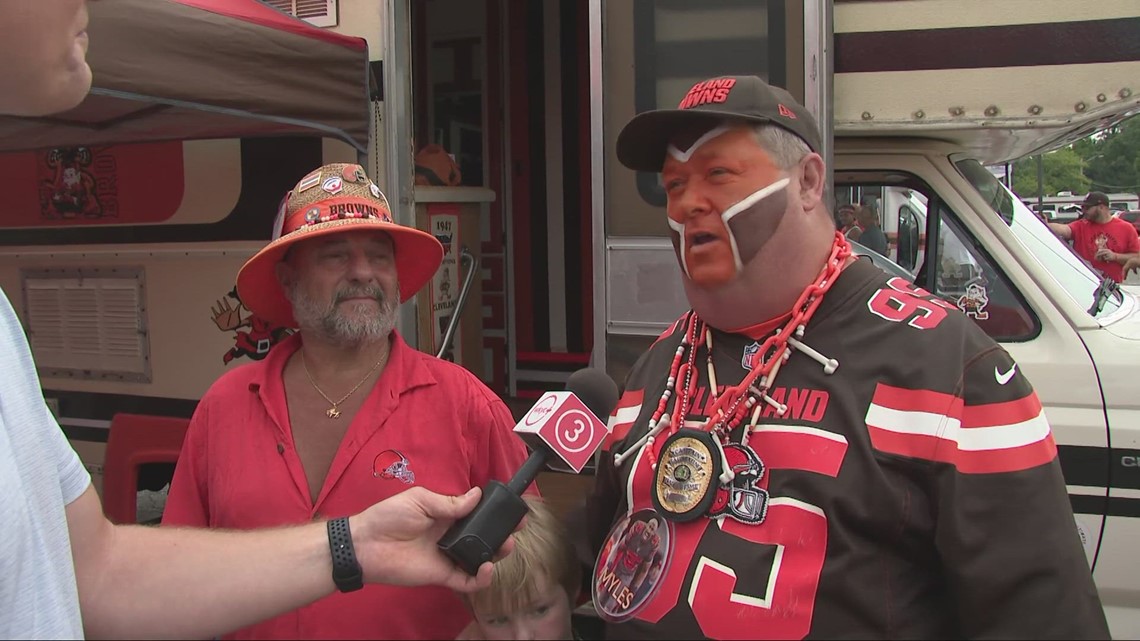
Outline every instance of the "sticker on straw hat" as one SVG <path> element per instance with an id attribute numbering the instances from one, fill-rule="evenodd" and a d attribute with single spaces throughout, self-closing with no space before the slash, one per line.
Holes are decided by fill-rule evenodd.
<path id="1" fill-rule="evenodd" d="M 381 192 L 377 185 L 374 183 L 369 183 L 369 189 L 374 198 L 383 199 Z"/>
<path id="2" fill-rule="evenodd" d="M 343 179 L 348 182 L 361 183 L 366 183 L 368 180 L 363 168 L 358 165 L 347 165 L 343 168 L 342 173 Z"/>
<path id="3" fill-rule="evenodd" d="M 325 179 L 321 186 L 324 191 L 334 195 L 340 193 L 343 189 L 343 179 L 339 176 L 332 176 L 326 179 Z"/>
<path id="4" fill-rule="evenodd" d="M 300 193 L 305 191 L 320 184 L 321 178 L 321 174 L 320 169 L 316 171 L 312 172 L 303 178 L 301 180 L 297 185 L 296 192 Z"/>

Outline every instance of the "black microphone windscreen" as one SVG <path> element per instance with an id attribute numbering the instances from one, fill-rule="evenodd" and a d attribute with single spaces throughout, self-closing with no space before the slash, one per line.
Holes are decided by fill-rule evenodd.
<path id="1" fill-rule="evenodd" d="M 618 403 L 618 389 L 611 377 L 601 370 L 593 368 L 586 368 L 574 372 L 567 381 L 566 390 L 571 392 L 589 408 L 604 424 Z"/>

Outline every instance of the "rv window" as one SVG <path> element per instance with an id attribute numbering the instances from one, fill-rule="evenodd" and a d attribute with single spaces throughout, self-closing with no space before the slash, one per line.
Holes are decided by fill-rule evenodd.
<path id="1" fill-rule="evenodd" d="M 887 244 L 884 260 L 913 275 L 914 281 L 954 304 L 996 340 L 1015 341 L 1032 339 L 1038 332 L 1038 323 L 1030 310 L 1003 274 L 995 266 L 979 243 L 964 230 L 953 213 L 941 203 L 929 186 L 914 177 L 908 181 L 886 183 L 881 173 L 844 173 L 836 179 L 859 182 L 837 185 L 836 193 L 864 206 L 870 206 L 881 212 L 880 225 Z M 938 203 L 932 222 L 937 225 L 937 234 L 929 236 L 928 212 L 932 203 Z"/>
<path id="2" fill-rule="evenodd" d="M 1035 337 L 1039 330 L 1038 322 L 1004 276 L 989 259 L 981 245 L 960 225 L 955 216 L 944 207 L 940 207 L 938 260 L 935 266 L 935 294 L 953 303 L 968 316 L 972 318 L 993 338 L 1000 341 L 1022 341 Z"/>
<path id="3" fill-rule="evenodd" d="M 1101 278 L 1048 229 L 1042 221 L 1020 201 L 1011 196 L 1009 201 L 1013 209 L 1013 215 L 1008 218 L 1002 215 L 1018 241 L 1036 258 L 1050 275 L 1063 287 L 1076 303 L 1084 309 L 1091 309 L 1094 295 Z M 955 160 L 955 165 L 983 197 L 996 191 L 1011 193 L 974 159 Z M 1123 295 L 1118 292 L 1103 306 L 1098 316 L 1105 316 L 1119 309 L 1123 302 Z M 1075 218 L 1066 218 L 1063 214 L 1053 218 L 1057 222 L 1068 222 Z"/>

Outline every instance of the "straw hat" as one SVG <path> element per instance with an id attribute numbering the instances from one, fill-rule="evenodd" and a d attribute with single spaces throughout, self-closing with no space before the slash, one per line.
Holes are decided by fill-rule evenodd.
<path id="1" fill-rule="evenodd" d="M 323 166 L 304 177 L 286 194 L 274 225 L 271 242 L 245 263 L 237 275 L 238 295 L 246 308 L 269 323 L 285 327 L 297 327 L 291 305 L 277 279 L 276 266 L 294 244 L 300 241 L 338 233 L 375 230 L 387 233 L 393 241 L 401 302 L 408 300 L 433 276 L 443 260 L 443 247 L 435 237 L 423 231 L 395 223 L 385 196 L 367 176 L 363 168 L 356 164 L 335 163 Z"/>

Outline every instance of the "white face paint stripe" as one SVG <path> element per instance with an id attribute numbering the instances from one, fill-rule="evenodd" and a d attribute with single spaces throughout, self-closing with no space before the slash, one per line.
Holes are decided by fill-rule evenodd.
<path id="1" fill-rule="evenodd" d="M 762 199 L 774 193 L 787 187 L 790 182 L 790 178 L 786 177 L 758 190 L 724 211 L 721 215 L 722 220 L 727 228 L 730 220 L 736 215 L 749 208 Z"/>
<path id="2" fill-rule="evenodd" d="M 692 156 L 702 145 L 726 132 L 731 128 L 726 125 L 722 125 L 712 129 L 701 136 L 685 151 L 680 150 L 672 144 L 668 145 L 666 150 L 669 155 L 680 162 L 685 163 L 689 161 Z"/>
<path id="3" fill-rule="evenodd" d="M 691 277 L 688 270 L 685 256 L 686 252 L 686 240 L 684 230 L 684 224 L 675 221 L 671 218 L 667 217 L 667 223 L 672 230 L 678 234 L 679 238 L 679 253 L 683 270 L 686 276 Z"/>
<path id="4" fill-rule="evenodd" d="M 730 220 L 736 215 L 745 210 L 769 195 L 785 188 L 790 182 L 790 178 L 784 178 L 758 190 L 744 199 L 722 212 L 721 217 L 728 236 L 737 273 L 742 271 L 743 265 L 735 235 L 729 225 Z"/>

